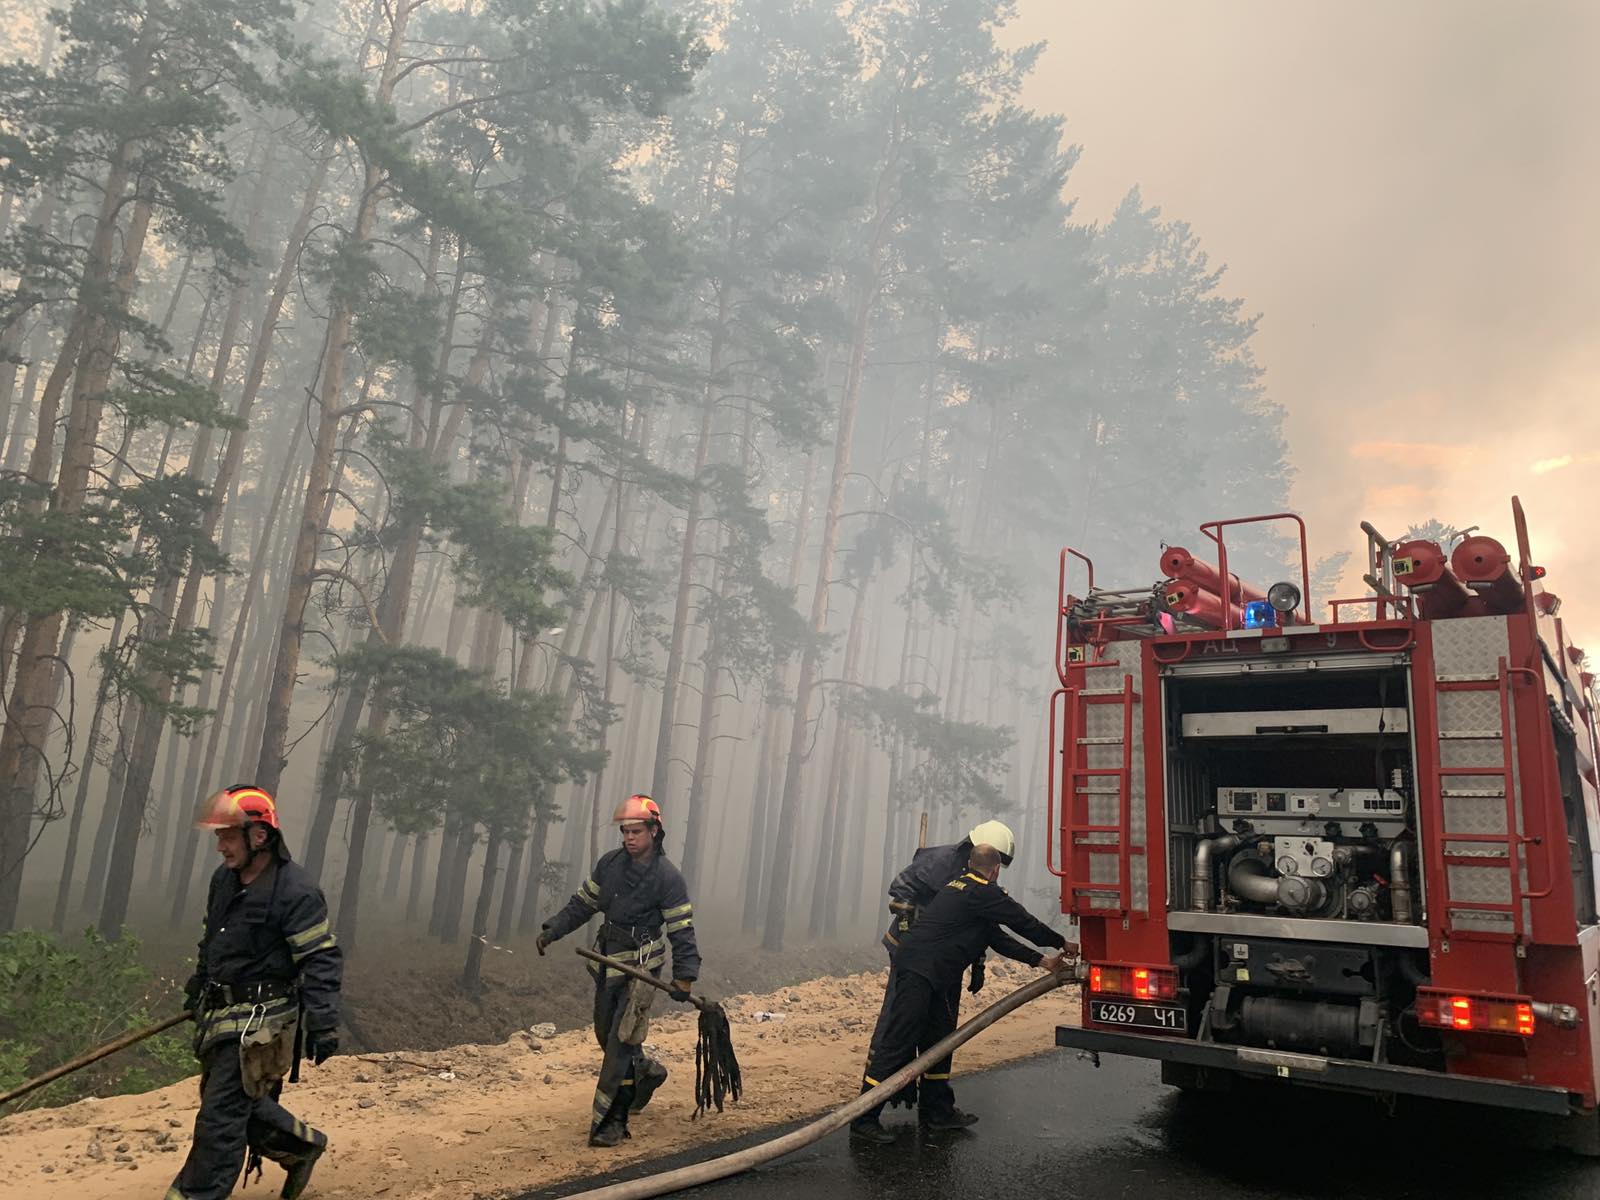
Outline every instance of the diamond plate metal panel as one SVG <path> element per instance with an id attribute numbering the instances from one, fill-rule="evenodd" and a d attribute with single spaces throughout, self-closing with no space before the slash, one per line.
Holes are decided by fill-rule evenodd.
<path id="1" fill-rule="evenodd" d="M 1470 739 L 1441 739 L 1439 745 L 1440 765 L 1449 768 L 1476 767 L 1499 770 L 1503 763 L 1503 753 L 1502 742 L 1498 736 L 1492 739 L 1482 738 Z"/>
<path id="2" fill-rule="evenodd" d="M 1438 693 L 1438 718 L 1442 744 L 1450 744 L 1449 739 L 1443 735 L 1472 732 L 1499 731 L 1501 724 L 1500 708 L 1498 691 L 1442 691 Z"/>
<path id="3" fill-rule="evenodd" d="M 1436 673 L 1440 676 L 1496 676 L 1498 659 L 1509 654 L 1507 618 L 1499 616 L 1484 616 L 1431 622 Z M 1491 725 L 1499 725 L 1497 717 Z"/>
<path id="4" fill-rule="evenodd" d="M 1508 863 L 1505 847 L 1501 844 L 1480 842 L 1454 841 L 1447 839 L 1444 844 L 1444 853 L 1459 856 L 1480 858 L 1503 864 Z"/>
<path id="5" fill-rule="evenodd" d="M 1123 715 L 1121 706 L 1102 703 L 1088 705 L 1083 736 L 1095 739 L 1114 739 L 1120 748 L 1123 731 Z"/>
<path id="6" fill-rule="evenodd" d="M 1505 866 L 1482 867 L 1459 865 L 1447 866 L 1448 889 L 1452 902 L 1465 904 L 1480 903 L 1510 904 L 1512 898 L 1509 872 Z"/>
<path id="7" fill-rule="evenodd" d="M 1448 834 L 1495 834 L 1504 835 L 1506 831 L 1506 809 L 1503 800 L 1494 798 L 1448 796 L 1443 799 L 1445 823 L 1444 832 Z"/>
<path id="8" fill-rule="evenodd" d="M 1497 912 L 1476 912 L 1469 910 L 1458 910 L 1451 919 L 1452 926 L 1458 931 L 1471 931 L 1510 934 L 1514 928 L 1510 914 Z"/>

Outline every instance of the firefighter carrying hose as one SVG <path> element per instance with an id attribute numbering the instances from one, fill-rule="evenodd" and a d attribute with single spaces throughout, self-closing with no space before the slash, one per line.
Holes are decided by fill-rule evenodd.
<path id="1" fill-rule="evenodd" d="M 212 876 L 195 971 L 186 986 L 186 1006 L 196 1014 L 195 1054 L 202 1064 L 201 1099 L 190 1152 L 165 1200 L 218 1200 L 231 1195 L 243 1165 L 259 1173 L 261 1158 L 272 1159 L 288 1172 L 280 1196 L 292 1200 L 304 1193 L 315 1163 L 327 1147 L 327 1137 L 297 1119 L 278 1103 L 284 1077 L 296 1074 L 301 1052 L 319 1066 L 336 1051 L 342 955 L 329 925 L 326 901 L 315 881 L 292 860 L 283 842 L 273 797 L 257 787 L 237 784 L 203 800 L 194 827 L 214 831 L 223 863 Z"/>
<path id="2" fill-rule="evenodd" d="M 701 968 L 688 892 L 680 872 L 663 854 L 664 833 L 659 805 L 647 795 L 634 794 L 618 807 L 612 819 L 620 831 L 623 846 L 600 857 L 590 876 L 565 906 L 545 923 L 536 944 L 541 956 L 549 945 L 586 924 L 597 912 L 605 917 L 594 942 L 598 952 L 659 976 L 671 944 L 673 998 L 686 1001 Z M 589 1145 L 614 1148 L 628 1137 L 628 1114 L 641 1110 L 668 1076 L 666 1068 L 645 1055 L 642 1048 L 648 1027 L 649 1011 L 656 989 L 631 980 L 613 968 L 588 967 L 595 977 L 594 1032 L 603 1054 L 593 1105 Z"/>
<path id="3" fill-rule="evenodd" d="M 1060 970 L 1075 947 L 1012 899 L 996 882 L 1004 859 L 995 846 L 980 844 L 972 847 L 965 870 L 940 889 L 899 941 L 888 986 L 892 995 L 878 1047 L 870 1052 L 861 1091 L 875 1087 L 956 1029 L 960 983 L 963 971 L 989 947 L 1009 958 L 1053 972 Z M 922 1076 L 917 1097 L 920 1126 L 930 1132 L 966 1128 L 978 1118 L 957 1108 L 950 1080 L 951 1063 L 948 1057 Z M 896 1136 L 880 1124 L 881 1104 L 850 1123 L 851 1135 L 880 1145 L 894 1142 Z M 1008 927 L 1034 943 L 1058 947 L 1058 953 L 1047 957 L 1010 937 L 1001 926 Z"/>

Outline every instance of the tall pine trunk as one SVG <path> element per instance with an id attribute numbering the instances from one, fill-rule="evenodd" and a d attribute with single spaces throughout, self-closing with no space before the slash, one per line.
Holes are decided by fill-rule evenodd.
<path id="1" fill-rule="evenodd" d="M 801 656 L 777 826 L 763 947 L 775 951 L 781 951 L 787 923 L 794 844 L 800 817 L 802 769 L 804 765 L 813 694 L 819 673 L 822 640 L 828 628 L 829 590 L 837 548 L 844 490 L 850 470 L 853 437 L 864 373 L 869 326 L 876 299 L 876 284 L 864 290 L 854 315 L 851 351 L 840 405 L 833 466 L 819 552 L 818 568 L 810 615 L 811 638 Z M 869 261 L 876 261 L 879 247 L 874 244 Z"/>

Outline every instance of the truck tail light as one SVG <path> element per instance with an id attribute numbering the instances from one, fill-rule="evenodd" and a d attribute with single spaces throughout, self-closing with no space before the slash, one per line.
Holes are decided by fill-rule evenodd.
<path id="1" fill-rule="evenodd" d="M 1089 991 L 1095 994 L 1122 996 L 1145 1000 L 1167 1000 L 1177 998 L 1178 974 L 1176 968 L 1169 966 L 1122 964 L 1096 964 L 1089 968 Z"/>
<path id="2" fill-rule="evenodd" d="M 1458 993 L 1426 988 L 1417 990 L 1416 1011 L 1419 1022 L 1423 1025 L 1462 1032 L 1491 1033 L 1530 1037 L 1534 1034 L 1536 1021 L 1532 999 L 1521 997 Z"/>

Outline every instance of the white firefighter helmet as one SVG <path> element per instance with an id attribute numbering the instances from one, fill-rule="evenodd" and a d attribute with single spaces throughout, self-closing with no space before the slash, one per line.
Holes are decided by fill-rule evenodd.
<path id="1" fill-rule="evenodd" d="M 1003 864 L 1007 866 L 1011 865 L 1015 852 L 1015 838 L 1011 829 L 1001 821 L 989 820 L 978 825 L 969 832 L 968 838 L 973 845 L 990 845 L 1000 853 Z"/>

